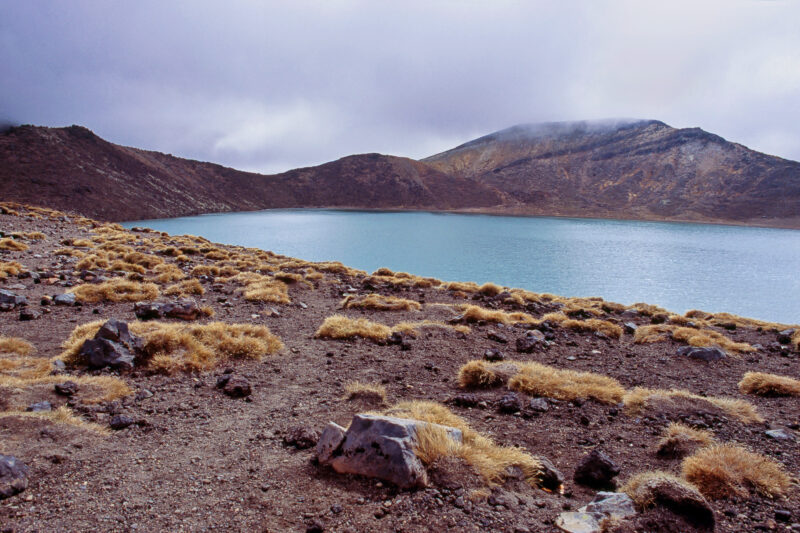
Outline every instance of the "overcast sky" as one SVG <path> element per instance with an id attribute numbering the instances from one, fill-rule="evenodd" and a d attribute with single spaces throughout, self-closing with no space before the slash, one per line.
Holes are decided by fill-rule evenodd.
<path id="1" fill-rule="evenodd" d="M 157 1 L 7 1 L 0 3 L 0 120 L 49 126 L 84 125 L 109 141 L 252 170 L 269 172 L 325 162 L 351 153 L 380 152 L 419 158 L 445 150 L 469 139 L 519 123 L 623 117 L 660 119 L 676 127 L 697 126 L 764 152 L 800 160 L 800 1 L 568 1 L 402 2 L 321 0 L 317 2 Z"/>

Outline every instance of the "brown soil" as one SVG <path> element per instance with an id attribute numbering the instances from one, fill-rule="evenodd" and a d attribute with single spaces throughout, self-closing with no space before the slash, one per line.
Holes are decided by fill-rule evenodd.
<path id="1" fill-rule="evenodd" d="M 429 328 L 410 340 L 410 349 L 366 340 L 338 341 L 313 338 L 324 318 L 338 313 L 388 324 L 426 319 L 447 321 L 458 313 L 453 307 L 429 305 L 469 303 L 510 311 L 525 310 L 479 294 L 466 301 L 438 288 L 410 288 L 378 284 L 375 292 L 424 302 L 422 311 L 373 311 L 337 308 L 350 287 L 365 295 L 361 275 L 325 273 L 312 287 L 300 283 L 289 286 L 290 305 L 245 302 L 236 283 L 206 284 L 201 304 L 213 307 L 217 316 L 202 320 L 265 325 L 287 345 L 281 354 L 224 365 L 248 380 L 254 392 L 246 399 L 227 398 L 214 384 L 226 367 L 200 374 L 153 375 L 141 370 L 121 375 L 135 394 L 110 404 L 86 405 L 76 401 L 72 409 L 84 419 L 107 426 L 112 413 L 123 413 L 142 423 L 104 436 L 82 428 L 15 416 L 0 416 L 0 453 L 16 456 L 30 467 L 30 485 L 24 493 L 0 502 L 0 531 L 304 531 L 315 524 L 327 531 L 556 531 L 554 521 L 564 509 L 577 509 L 592 499 L 595 491 L 571 482 L 576 464 L 592 448 L 600 448 L 622 467 L 619 482 L 642 470 L 680 471 L 680 460 L 659 458 L 655 452 L 661 431 L 672 419 L 711 429 L 719 441 L 737 441 L 782 463 L 793 476 L 800 470 L 797 443 L 766 438 L 765 429 L 782 428 L 798 437 L 799 397 L 766 398 L 740 395 L 737 384 L 747 370 L 798 377 L 800 370 L 797 352 L 776 345 L 776 332 L 740 327 L 733 331 L 714 328 L 735 340 L 764 346 L 753 353 L 732 356 L 711 364 L 676 356 L 680 343 L 634 344 L 632 334 L 615 339 L 555 327 L 551 347 L 529 354 L 515 353 L 514 341 L 525 334 L 525 327 L 476 323 L 468 335 L 446 328 Z M 283 436 L 297 425 L 321 430 L 329 420 L 345 425 L 364 406 L 344 399 L 344 385 L 354 380 L 384 384 L 389 405 L 404 400 L 442 401 L 477 430 L 505 445 L 516 445 L 550 460 L 567 478 L 565 495 L 553 494 L 517 482 L 487 490 L 466 464 L 444 458 L 432 466 L 433 487 L 406 492 L 372 479 L 339 474 L 313 463 L 313 451 L 284 446 Z M 551 401 L 546 412 L 523 411 L 513 415 L 499 413 L 496 405 L 507 389 L 473 390 L 484 403 L 474 408 L 457 407 L 450 400 L 462 391 L 455 380 L 460 366 L 491 348 L 502 350 L 509 358 L 613 376 L 626 388 L 689 389 L 692 393 L 748 399 L 767 422 L 747 425 L 717 410 L 680 403 L 662 412 L 655 408 L 632 416 L 621 406 L 587 402 Z M 0 288 L 23 284 L 13 291 L 28 298 L 30 308 L 50 312 L 33 321 L 18 321 L 19 311 L 0 313 L 0 335 L 25 338 L 37 348 L 36 357 L 53 358 L 76 325 L 109 317 L 134 322 L 133 303 L 86 304 L 81 307 L 40 306 L 41 297 L 59 294 L 80 282 L 73 260 L 52 254 L 63 239 L 95 237 L 96 229 L 56 216 L 32 217 L 22 208 L 19 216 L 0 214 L 0 228 L 4 233 L 42 231 L 48 238 L 28 241 L 29 251 L 0 251 L 1 261 L 18 261 L 31 271 L 47 270 L 64 276 L 53 284 L 8 276 Z M 771 500 L 760 496 L 713 501 L 718 531 L 748 531 L 786 527 L 774 519 L 776 509 L 789 509 L 793 522 L 800 522 L 800 496 L 795 486 L 784 499 Z M 49 400 L 55 407 L 67 403 L 47 386 L 11 394 L 11 404 Z M 678 523 L 657 510 L 638 516 L 638 528 Z M 197 264 L 215 264 L 196 254 L 178 266 L 187 274 Z M 623 319 L 613 311 L 602 318 L 614 322 L 650 323 L 650 317 Z M 558 307 L 547 303 L 528 306 L 535 318 Z M 135 233 L 137 240 L 125 244 L 152 254 L 142 240 L 154 234 Z M 504 335 L 510 344 L 500 344 L 486 337 L 489 330 Z M 75 368 L 71 374 L 114 374 Z"/>

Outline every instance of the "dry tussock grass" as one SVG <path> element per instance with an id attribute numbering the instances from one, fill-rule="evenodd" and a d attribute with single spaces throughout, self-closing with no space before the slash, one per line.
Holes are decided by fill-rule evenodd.
<path id="1" fill-rule="evenodd" d="M 61 241 L 60 240 L 60 244 L 67 246 L 92 248 L 96 245 L 91 240 L 82 238 L 68 238 Z"/>
<path id="2" fill-rule="evenodd" d="M 83 420 L 72 412 L 68 407 L 62 406 L 50 411 L 39 412 L 11 411 L 0 412 L 0 418 L 15 417 L 28 418 L 46 420 L 56 424 L 61 424 L 73 426 L 102 435 L 108 435 L 111 433 L 109 429 L 103 426 Z"/>
<path id="3" fill-rule="evenodd" d="M 380 285 L 384 284 L 404 288 L 428 288 L 437 286 L 442 282 L 434 278 L 421 277 L 402 272 L 400 272 L 390 276 L 382 275 L 372 275 L 364 278 L 363 282 L 375 285 Z"/>
<path id="4" fill-rule="evenodd" d="M 200 325 L 188 325 L 167 323 L 157 322 L 134 322 L 129 325 L 130 331 L 144 339 L 145 365 L 155 372 L 170 373 L 178 371 L 207 371 L 226 361 L 238 359 L 254 359 L 259 360 L 265 355 L 270 355 L 278 352 L 284 348 L 283 342 L 265 327 L 247 324 L 229 324 L 218 322 Z M 79 350 L 83 343 L 94 336 L 104 321 L 96 321 L 77 327 L 62 345 L 63 351 L 59 358 L 71 365 L 82 365 Z"/>
<path id="5" fill-rule="evenodd" d="M 15 232 L 10 235 L 15 239 L 36 240 L 44 240 L 47 238 L 45 234 L 41 232 L 37 231 L 31 232 Z"/>
<path id="6" fill-rule="evenodd" d="M 690 482 L 697 486 L 702 493 L 709 498 L 748 497 L 751 488 L 768 497 L 780 496 L 790 488 L 792 481 L 782 465 L 764 456 L 732 443 L 725 443 L 702 448 L 684 460 L 682 464 L 682 474 Z"/>
<path id="7" fill-rule="evenodd" d="M 37 369 L 26 377 L 14 376 L 5 374 L 0 375 L 0 387 L 19 388 L 29 388 L 39 385 L 52 385 L 66 381 L 72 381 L 79 385 L 79 396 L 84 404 L 93 404 L 109 402 L 130 395 L 133 391 L 122 379 L 112 376 L 77 376 L 49 375 L 52 361 L 44 360 L 39 361 L 44 364 L 37 365 Z"/>
<path id="8" fill-rule="evenodd" d="M 5 279 L 9 276 L 15 276 L 24 270 L 23 266 L 19 263 L 15 261 L 8 262 L 0 261 L 0 279 Z"/>
<path id="9" fill-rule="evenodd" d="M 160 283 L 166 283 L 183 280 L 187 276 L 180 268 L 173 264 L 165 263 L 155 267 L 153 271 L 156 275 L 156 281 Z"/>
<path id="10" fill-rule="evenodd" d="M 156 284 L 147 282 L 145 283 L 128 280 L 116 279 L 97 284 L 84 284 L 70 289 L 76 296 L 79 301 L 87 303 L 112 302 L 136 302 L 146 300 L 155 300 L 159 295 L 159 290 Z"/>
<path id="11" fill-rule="evenodd" d="M 151 269 L 165 262 L 162 258 L 152 255 L 134 251 L 124 255 L 123 258 L 126 262 L 143 266 L 147 269 Z"/>
<path id="12" fill-rule="evenodd" d="M 706 430 L 696 429 L 682 423 L 677 422 L 673 422 L 666 427 L 660 440 L 657 445 L 659 455 L 663 455 L 673 457 L 686 454 L 691 450 L 696 448 L 708 446 L 715 442 L 714 436 L 712 432 Z"/>
<path id="13" fill-rule="evenodd" d="M 461 305 L 457 307 L 462 313 L 463 320 L 472 323 L 482 321 L 506 324 L 521 323 L 539 324 L 539 321 L 527 313 L 517 312 L 508 313 L 500 310 L 490 310 L 474 305 Z"/>
<path id="14" fill-rule="evenodd" d="M 697 310 L 692 310 L 687 312 L 684 316 L 701 322 L 705 325 L 717 326 L 721 327 L 727 325 L 732 324 L 739 328 L 744 328 L 755 329 L 760 328 L 766 331 L 772 331 L 776 332 L 795 327 L 790 325 L 748 318 L 729 313 L 709 313 Z"/>
<path id="15" fill-rule="evenodd" d="M 533 362 L 508 361 L 492 363 L 480 360 L 473 360 L 462 366 L 458 375 L 459 385 L 463 388 L 481 388 L 499 386 L 507 382 L 509 389 L 518 391 L 534 396 L 548 397 L 563 400 L 586 399 L 590 398 L 605 403 L 618 403 L 626 392 L 619 382 L 610 377 L 598 374 L 557 368 Z"/>
<path id="16" fill-rule="evenodd" d="M 120 271 L 136 273 L 141 275 L 145 274 L 146 270 L 145 268 L 139 265 L 131 263 L 121 260 L 115 260 L 110 264 L 109 270 L 116 271 Z"/>
<path id="17" fill-rule="evenodd" d="M 52 251 L 52 254 L 58 256 L 69 256 L 79 258 L 85 257 L 86 253 L 74 248 L 59 248 Z"/>
<path id="18" fill-rule="evenodd" d="M 312 263 L 313 268 L 319 271 L 333 274 L 346 275 L 351 277 L 362 276 L 366 275 L 366 271 L 351 268 L 346 266 L 339 262 L 320 262 L 318 263 Z"/>
<path id="19" fill-rule="evenodd" d="M 464 419 L 456 415 L 444 406 L 433 402 L 411 401 L 398 404 L 386 411 L 387 415 L 458 428 L 462 432 L 463 443 L 454 442 L 440 427 L 428 426 L 417 433 L 417 445 L 414 451 L 423 463 L 430 464 L 442 457 L 456 457 L 463 460 L 490 485 L 502 483 L 512 469 L 519 469 L 523 474 L 525 480 L 532 486 L 537 486 L 540 482 L 542 466 L 540 461 L 520 448 L 500 446 L 496 444 L 489 438 L 480 434 L 471 428 Z"/>
<path id="20" fill-rule="evenodd" d="M 373 322 L 364 318 L 352 319 L 348 317 L 338 314 L 326 318 L 315 334 L 315 338 L 346 339 L 360 337 L 377 341 L 384 341 L 392 334 L 392 328 L 383 324 Z"/>
<path id="21" fill-rule="evenodd" d="M 29 249 L 28 245 L 10 238 L 0 238 L 0 250 L 17 251 L 24 251 Z"/>
<path id="22" fill-rule="evenodd" d="M 648 304 L 640 302 L 637 302 L 627 308 L 632 309 L 638 311 L 641 315 L 646 316 L 652 316 L 658 314 L 672 314 L 667 310 L 655 305 Z"/>
<path id="23" fill-rule="evenodd" d="M 746 343 L 741 343 L 733 341 L 724 335 L 715 331 L 706 329 L 698 329 L 669 324 L 641 326 L 637 329 L 634 338 L 634 343 L 649 343 L 666 341 L 668 338 L 694 346 L 700 347 L 717 346 L 723 349 L 734 352 L 752 352 L 756 349 Z"/>
<path id="24" fill-rule="evenodd" d="M 637 387 L 626 393 L 622 400 L 626 407 L 634 413 L 639 412 L 649 407 L 652 403 L 661 401 L 669 403 L 672 399 L 680 399 L 711 405 L 746 423 L 755 423 L 764 421 L 754 406 L 745 400 L 715 397 L 706 397 L 691 393 L 687 390 L 666 390 Z"/>
<path id="25" fill-rule="evenodd" d="M 664 480 L 671 484 L 678 485 L 683 488 L 686 492 L 694 495 L 697 500 L 703 500 L 702 496 L 697 487 L 686 481 L 670 473 L 662 471 L 650 471 L 638 473 L 628 479 L 624 485 L 620 487 L 619 491 L 626 494 L 631 497 L 635 504 L 640 510 L 648 508 L 656 504 L 653 491 L 649 487 L 650 483 L 655 480 Z"/>
<path id="26" fill-rule="evenodd" d="M 370 294 L 363 297 L 352 296 L 352 295 L 347 296 L 341 301 L 340 306 L 345 309 L 352 308 L 357 308 L 386 311 L 417 311 L 421 309 L 422 305 L 418 302 L 402 298 L 377 294 Z"/>
<path id="27" fill-rule="evenodd" d="M 450 291 L 456 292 L 469 293 L 474 293 L 478 292 L 479 288 L 478 284 L 474 282 L 448 282 L 443 284 L 443 289 Z"/>
<path id="28" fill-rule="evenodd" d="M 358 400 L 377 405 L 384 405 L 386 402 L 386 397 L 387 393 L 386 389 L 383 385 L 376 383 L 364 383 L 357 381 L 353 381 L 345 384 L 345 398 L 348 400 Z"/>
<path id="29" fill-rule="evenodd" d="M 81 270 L 88 270 L 105 269 L 110 266 L 110 262 L 108 254 L 102 253 L 93 253 L 95 254 L 84 255 L 76 264 L 76 269 Z"/>
<path id="30" fill-rule="evenodd" d="M 271 277 L 251 272 L 243 272 L 232 278 L 232 279 L 244 285 L 243 294 L 246 300 L 251 301 L 281 303 L 290 303 L 290 299 L 288 293 L 288 286 L 284 283 Z"/>
<path id="31" fill-rule="evenodd" d="M 757 372 L 747 372 L 738 384 L 739 389 L 742 393 L 759 395 L 764 396 L 800 396 L 800 380 L 784 376 L 773 374 Z"/>
<path id="32" fill-rule="evenodd" d="M 164 295 L 175 296 L 204 295 L 205 290 L 197 279 L 189 279 L 170 286 L 165 289 Z"/>
<path id="33" fill-rule="evenodd" d="M 31 355 L 36 351 L 33 345 L 23 339 L 15 337 L 8 337 L 0 336 L 0 353 L 15 354 L 23 356 L 27 356 Z"/>

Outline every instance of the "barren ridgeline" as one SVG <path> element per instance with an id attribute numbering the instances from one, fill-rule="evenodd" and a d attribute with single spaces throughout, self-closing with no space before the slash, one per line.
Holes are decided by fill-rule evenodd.
<path id="1" fill-rule="evenodd" d="M 0 444 L 0 523 L 10 530 L 204 530 L 209 529 L 331 531 L 527 531 L 589 530 L 622 531 L 732 531 L 781 530 L 800 520 L 800 497 L 797 491 L 800 327 L 698 310 L 679 315 L 651 304 L 622 305 L 597 298 L 567 298 L 495 285 L 445 281 L 384 269 L 369 274 L 334 262 L 310 262 L 259 250 L 212 243 L 200 237 L 134 230 L 48 209 L 5 203 L 0 214 Z"/>

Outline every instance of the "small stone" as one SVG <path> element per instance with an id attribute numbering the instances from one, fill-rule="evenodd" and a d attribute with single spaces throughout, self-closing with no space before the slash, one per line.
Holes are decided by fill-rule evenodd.
<path id="1" fill-rule="evenodd" d="M 70 381 L 66 381 L 66 382 L 55 384 L 54 389 L 57 394 L 64 396 L 71 396 L 77 393 L 78 387 L 77 383 Z"/>
<path id="2" fill-rule="evenodd" d="M 514 393 L 508 393 L 501 398 L 498 404 L 498 408 L 500 412 L 508 414 L 512 414 L 520 411 L 521 407 L 521 402 L 518 396 Z"/>
<path id="3" fill-rule="evenodd" d="M 775 520 L 782 522 L 789 522 L 792 517 L 791 511 L 784 509 L 775 509 L 774 514 Z"/>
<path id="4" fill-rule="evenodd" d="M 508 343 L 508 338 L 505 336 L 495 331 L 491 330 L 487 333 L 487 339 L 500 343 L 504 343 L 502 344 Z"/>
<path id="5" fill-rule="evenodd" d="M 338 504 L 335 504 L 331 505 L 330 509 L 333 514 L 340 514 L 343 510 L 342 506 Z"/>
<path id="6" fill-rule="evenodd" d="M 472 393 L 460 393 L 455 396 L 452 401 L 456 406 L 463 407 L 475 407 L 480 403 L 480 398 L 476 394 Z"/>
<path id="7" fill-rule="evenodd" d="M 19 320 L 22 321 L 30 321 L 38 319 L 42 316 L 41 313 L 30 308 L 25 308 L 20 311 Z"/>
<path id="8" fill-rule="evenodd" d="M 46 412 L 52 410 L 52 406 L 50 402 L 46 401 L 36 403 L 32 404 L 26 408 L 26 411 L 31 412 Z"/>
<path id="9" fill-rule="evenodd" d="M 221 387 L 219 381 L 217 386 L 223 389 L 223 392 L 230 397 L 237 398 L 246 397 L 250 395 L 252 391 L 250 383 L 243 377 L 230 374 L 223 377 L 227 377 Z"/>
<path id="10" fill-rule="evenodd" d="M 624 331 L 628 334 L 633 334 L 637 331 L 638 327 L 635 323 L 631 322 L 625 322 L 623 326 L 624 327 Z"/>
<path id="11" fill-rule="evenodd" d="M 315 446 L 319 439 L 320 435 L 316 430 L 301 426 L 297 426 L 290 429 L 284 437 L 283 441 L 285 445 L 294 447 L 297 449 L 307 449 Z"/>
<path id="12" fill-rule="evenodd" d="M 594 488 L 614 487 L 616 485 L 613 478 L 621 472 L 619 468 L 606 454 L 596 449 L 593 450 L 579 462 L 574 474 L 574 482 Z"/>
<path id="13" fill-rule="evenodd" d="M 783 429 L 775 429 L 771 430 L 768 430 L 764 432 L 766 436 L 772 439 L 779 440 L 794 440 L 794 436 L 790 433 Z"/>
<path id="14" fill-rule="evenodd" d="M 135 423 L 134 419 L 127 415 L 122 414 L 118 414 L 111 417 L 109 424 L 110 427 L 115 430 L 121 430 L 126 428 Z"/>
<path id="15" fill-rule="evenodd" d="M 6 499 L 19 493 L 24 491 L 28 486 L 28 469 L 26 465 L 14 457 L 0 454 L 0 500 Z"/>
<path id="16" fill-rule="evenodd" d="M 65 293 L 57 295 L 53 298 L 53 303 L 58 306 L 74 306 L 76 303 L 76 295 L 73 293 Z"/>
<path id="17" fill-rule="evenodd" d="M 686 346 L 678 349 L 678 355 L 685 356 L 694 359 L 709 362 L 717 361 L 726 358 L 726 353 L 721 349 L 717 347 L 700 347 Z"/>
<path id="18" fill-rule="evenodd" d="M 306 533 L 321 533 L 325 530 L 324 525 L 321 521 L 316 520 L 309 524 L 306 529 Z"/>
<path id="19" fill-rule="evenodd" d="M 600 533 L 601 530 L 599 520 L 594 514 L 581 512 L 565 512 L 560 514 L 556 520 L 555 525 L 562 530 L 568 533 Z"/>
<path id="20" fill-rule="evenodd" d="M 505 355 L 502 351 L 495 349 L 487 349 L 484 353 L 483 358 L 488 361 L 501 361 L 505 359 Z"/>
<path id="21" fill-rule="evenodd" d="M 547 401 L 544 398 L 538 397 L 536 398 L 532 398 L 529 403 L 530 408 L 534 411 L 539 412 L 545 412 L 549 410 L 549 406 Z"/>

